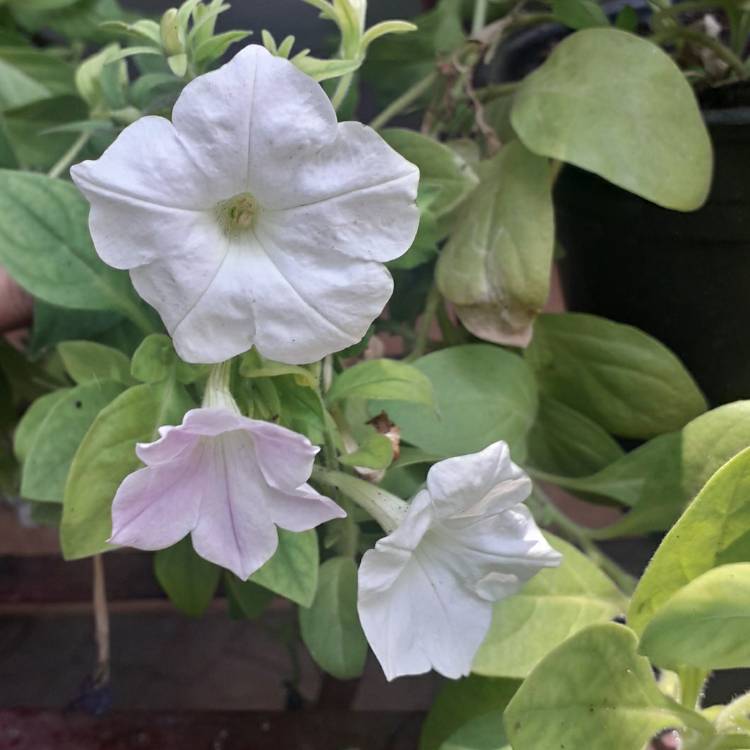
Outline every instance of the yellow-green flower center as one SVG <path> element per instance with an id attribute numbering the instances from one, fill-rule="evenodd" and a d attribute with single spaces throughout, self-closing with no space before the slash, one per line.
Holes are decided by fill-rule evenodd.
<path id="1" fill-rule="evenodd" d="M 235 235 L 252 229 L 258 212 L 258 204 L 254 196 L 249 193 L 241 193 L 217 204 L 217 213 L 221 226 L 228 235 Z"/>

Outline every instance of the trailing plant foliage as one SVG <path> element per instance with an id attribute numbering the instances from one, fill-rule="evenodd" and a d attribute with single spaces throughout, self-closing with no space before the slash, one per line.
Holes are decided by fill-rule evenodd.
<path id="1" fill-rule="evenodd" d="M 343 680 L 360 676 L 370 644 L 389 678 L 436 669 L 448 677 L 423 728 L 423 750 L 549 750 L 584 747 L 641 750 L 662 731 L 678 730 L 685 748 L 750 748 L 746 695 L 708 711 L 701 705 L 703 684 L 713 670 L 750 666 L 745 624 L 750 616 L 750 401 L 710 408 L 689 372 L 669 349 L 637 329 L 585 314 L 544 314 L 555 245 L 551 189 L 562 163 L 574 164 L 669 210 L 698 209 L 709 192 L 713 154 L 693 89 L 745 81 L 750 9 L 738 2 L 655 4 L 648 20 L 627 7 L 612 19 L 592 0 L 555 0 L 532 12 L 525 3 L 445 0 L 413 22 L 391 20 L 369 25 L 366 0 L 305 0 L 337 29 L 337 51 L 316 59 L 290 35 L 278 41 L 266 31 L 222 68 L 220 63 L 251 30 L 220 30 L 225 3 L 189 0 L 158 18 L 136 18 L 112 0 L 8 0 L 0 9 L 0 265 L 35 298 L 34 322 L 23 351 L 0 343 L 0 486 L 6 496 L 23 498 L 37 522 L 57 525 L 67 560 L 99 555 L 122 543 L 154 551 L 154 575 L 179 610 L 199 617 L 221 591 L 236 618 L 257 618 L 276 594 L 297 605 L 300 639 L 323 670 Z M 521 80 L 480 85 L 517 30 L 551 21 L 571 30 L 536 70 Z M 640 582 L 603 553 L 596 541 L 651 532 L 666 533 Z M 593 530 L 566 517 L 546 495 L 551 485 L 622 512 L 610 526 Z M 335 120 L 356 115 L 359 80 L 369 82 L 383 106 L 368 128 Z M 404 114 L 419 115 L 421 128 L 385 127 Z M 620 439 L 639 441 L 626 453 Z"/>

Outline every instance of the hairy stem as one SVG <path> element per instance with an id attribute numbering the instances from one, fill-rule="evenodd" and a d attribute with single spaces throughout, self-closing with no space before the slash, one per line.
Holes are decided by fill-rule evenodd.
<path id="1" fill-rule="evenodd" d="M 361 507 L 388 533 L 394 530 L 405 515 L 408 505 L 401 499 L 370 483 L 345 473 L 314 467 L 313 478 L 322 484 L 341 491 Z"/>
<path id="2" fill-rule="evenodd" d="M 346 98 L 353 81 L 353 73 L 348 73 L 340 78 L 331 100 L 335 110 L 338 111 Z"/>
<path id="3" fill-rule="evenodd" d="M 472 37 L 476 36 L 484 27 L 486 23 L 488 4 L 487 0 L 475 0 L 471 34 Z"/>
<path id="4" fill-rule="evenodd" d="M 408 89 L 383 110 L 380 114 L 371 121 L 370 126 L 376 130 L 383 128 L 392 119 L 408 108 L 430 89 L 437 78 L 437 72 L 432 72 L 426 76 Z"/>
<path id="5" fill-rule="evenodd" d="M 589 537 L 585 530 L 562 512 L 536 483 L 534 487 L 534 493 L 542 505 L 547 516 L 558 529 L 571 541 L 581 548 L 594 563 L 613 580 L 624 593 L 631 595 L 636 588 L 637 580 L 612 559 L 605 555 Z"/>
<path id="6" fill-rule="evenodd" d="M 68 169 L 92 136 L 90 132 L 82 132 L 71 146 L 53 166 L 48 173 L 49 178 L 58 178 Z"/>
<path id="7" fill-rule="evenodd" d="M 429 343 L 429 335 L 442 298 L 434 282 L 428 294 L 425 307 L 416 330 L 415 342 L 411 352 L 405 361 L 412 361 L 420 357 L 425 354 Z"/>
<path id="8" fill-rule="evenodd" d="M 658 32 L 652 38 L 653 42 L 660 45 L 676 40 L 691 42 L 711 50 L 733 70 L 742 81 L 748 77 L 748 71 L 742 59 L 718 40 L 708 35 L 698 31 L 679 26 Z"/>

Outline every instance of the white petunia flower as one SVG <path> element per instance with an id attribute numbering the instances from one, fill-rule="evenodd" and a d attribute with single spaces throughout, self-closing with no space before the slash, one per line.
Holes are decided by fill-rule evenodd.
<path id="1" fill-rule="evenodd" d="M 511 461 L 507 445 L 499 441 L 479 453 L 447 459 L 434 465 L 429 471 L 425 488 L 414 497 L 398 527 L 364 555 L 359 571 L 359 617 L 368 640 L 389 681 L 403 675 L 424 673 L 432 668 L 451 679 L 470 673 L 472 661 L 490 626 L 493 603 L 514 593 L 541 568 L 558 566 L 561 556 L 546 542 L 528 509 L 522 504 L 532 489 L 528 476 Z"/>
<path id="2" fill-rule="evenodd" d="M 288 61 L 271 55 L 262 47 L 251 44 L 222 67 L 187 84 L 174 106 L 172 121 L 149 115 L 128 126 L 97 161 L 85 161 L 71 169 L 72 178 L 91 204 L 90 229 L 97 252 L 108 265 L 129 271 L 137 292 L 159 311 L 180 356 L 188 362 L 220 362 L 256 346 L 264 356 L 286 363 L 308 363 L 359 341 L 392 294 L 392 279 L 382 263 L 406 252 L 416 233 L 419 217 L 415 201 L 419 174 L 417 168 L 389 147 L 373 130 L 355 122 L 338 123 L 333 108 L 321 87 Z"/>

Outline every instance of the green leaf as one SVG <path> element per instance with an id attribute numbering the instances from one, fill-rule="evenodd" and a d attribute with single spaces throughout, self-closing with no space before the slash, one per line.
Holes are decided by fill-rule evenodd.
<path id="1" fill-rule="evenodd" d="M 317 537 L 315 531 L 293 532 L 278 528 L 279 542 L 278 549 L 272 558 L 248 579 L 304 607 L 310 607 L 315 597 L 318 582 L 319 554 Z"/>
<path id="2" fill-rule="evenodd" d="M 243 377 L 252 378 L 259 378 L 276 377 L 286 375 L 293 375 L 298 384 L 313 388 L 317 387 L 317 379 L 311 370 L 303 366 L 280 363 L 264 358 L 254 348 L 241 357 L 239 372 Z"/>
<path id="3" fill-rule="evenodd" d="M 647 624 L 672 596 L 691 581 L 717 566 L 741 562 L 750 562 L 750 449 L 746 449 L 723 466 L 714 474 L 661 543 L 641 579 L 632 599 L 628 614 L 628 622 L 636 632 L 641 633 Z"/>
<path id="4" fill-rule="evenodd" d="M 255 583 L 251 580 L 242 581 L 229 571 L 225 571 L 224 581 L 230 603 L 236 615 L 246 618 L 253 619 L 261 615 L 274 598 L 274 593 L 268 589 Z"/>
<path id="5" fill-rule="evenodd" d="M 419 750 L 438 750 L 447 748 L 444 743 L 454 736 L 468 722 L 474 719 L 483 718 L 495 721 L 499 718 L 520 684 L 514 680 L 494 679 L 475 675 L 458 680 L 444 682 L 422 727 Z"/>
<path id="6" fill-rule="evenodd" d="M 361 58 L 353 59 L 323 59 L 300 53 L 294 56 L 291 61 L 297 68 L 310 77 L 319 82 L 325 81 L 333 78 L 337 78 L 354 72 L 359 68 L 362 62 Z"/>
<path id="7" fill-rule="evenodd" d="M 390 35 L 377 39 L 369 46 L 363 72 L 366 80 L 373 88 L 380 103 L 384 105 L 401 94 L 409 86 L 435 70 L 435 61 L 442 56 L 446 56 L 461 45 L 465 39 L 461 15 L 462 0 L 442 0 L 434 10 L 412 19 L 419 29 L 415 32 L 402 35 Z"/>
<path id="8" fill-rule="evenodd" d="M 559 750 L 563 748 L 611 748 L 615 750 L 640 750 L 657 734 L 667 728 L 691 728 L 709 737 L 714 731 L 705 719 L 664 695 L 658 688 L 648 661 L 636 653 L 637 639 L 627 628 L 614 624 L 593 625 L 576 634 L 546 656 L 519 689 L 506 710 L 505 725 L 513 750 Z"/>
<path id="9" fill-rule="evenodd" d="M 121 315 L 113 312 L 100 311 L 94 316 L 90 311 L 52 306 L 36 298 L 34 305 L 31 338 L 28 347 L 29 356 L 36 358 L 61 342 L 69 340 L 86 339 L 99 339 L 105 331 L 113 329 L 124 320 Z"/>
<path id="10" fill-rule="evenodd" d="M 205 40 L 200 43 L 195 50 L 194 55 L 194 59 L 195 63 L 200 65 L 214 61 L 221 57 L 231 45 L 249 36 L 253 32 L 238 30 L 230 30 Z"/>
<path id="11" fill-rule="evenodd" d="M 528 148 L 537 154 L 570 163 L 597 174 L 614 184 L 666 208 L 688 211 L 700 207 L 707 197 L 712 178 L 712 152 L 711 143 L 693 91 L 683 73 L 666 53 L 649 41 L 616 29 L 587 29 L 575 33 L 559 43 L 542 66 L 525 78 L 514 99 L 512 122 L 515 131 Z"/>
<path id="12" fill-rule="evenodd" d="M 74 68 L 56 51 L 45 51 L 25 46 L 0 46 L 0 62 L 11 66 L 45 88 L 49 96 L 54 96 L 75 93 L 74 76 Z"/>
<path id="13" fill-rule="evenodd" d="M 464 325 L 475 335 L 483 339 L 509 345 L 524 346 L 530 341 L 533 321 L 547 300 L 554 241 L 553 213 L 549 161 L 529 151 L 519 141 L 512 141 L 490 160 L 479 164 L 480 186 L 461 211 L 455 227 L 438 261 L 436 279 L 441 293 L 456 306 L 456 311 Z"/>
<path id="14" fill-rule="evenodd" d="M 137 385 L 126 390 L 100 412 L 76 452 L 65 487 L 63 516 L 61 528 L 61 545 L 65 559 L 77 559 L 102 552 L 110 548 L 106 541 L 111 534 L 111 504 L 119 485 L 125 477 L 141 466 L 135 452 L 136 443 L 153 441 L 160 426 L 180 423 L 185 412 L 194 404 L 182 386 L 176 384 L 170 379 L 158 385 Z"/>
<path id="15" fill-rule="evenodd" d="M 159 583 L 175 606 L 187 615 L 194 617 L 200 616 L 212 601 L 221 576 L 221 568 L 199 556 L 194 550 L 189 535 L 173 546 L 156 552 L 154 556 L 154 572 Z"/>
<path id="16" fill-rule="evenodd" d="M 20 69 L 0 58 L 0 111 L 21 106 L 49 97 L 51 93 L 48 88 Z"/>
<path id="17" fill-rule="evenodd" d="M 747 636 L 750 623 L 750 562 L 725 565 L 712 569 L 688 583 L 667 600 L 648 623 L 641 637 L 639 650 L 655 664 L 675 670 L 684 666 L 695 667 L 707 670 L 750 667 L 750 640 Z"/>
<path id="18" fill-rule="evenodd" d="M 746 693 L 740 696 L 724 707 L 720 707 L 720 711 L 715 719 L 715 724 L 719 732 L 728 734 L 736 732 L 739 733 L 750 734 L 750 693 Z"/>
<path id="19" fill-rule="evenodd" d="M 534 338 L 526 353 L 526 359 L 536 374 L 541 392 L 570 406 L 598 423 L 609 432 L 625 437 L 646 438 L 679 429 L 708 407 L 695 382 L 675 355 L 659 342 L 638 329 L 591 315 L 573 313 L 540 315 L 534 327 Z"/>
<path id="20" fill-rule="evenodd" d="M 440 750 L 512 750 L 506 739 L 503 721 L 503 712 L 497 711 L 473 718 L 460 728 L 443 743 Z"/>
<path id="21" fill-rule="evenodd" d="M 389 20 L 375 24 L 366 31 L 362 38 L 361 44 L 363 51 L 373 42 L 377 39 L 389 34 L 398 34 L 416 31 L 418 27 L 412 23 L 401 20 Z"/>
<path id="22" fill-rule="evenodd" d="M 84 39 L 100 43 L 110 40 L 109 32 L 103 32 L 100 27 L 103 22 L 121 20 L 125 15 L 116 0 L 78 0 L 74 4 L 65 3 L 65 7 L 60 7 L 53 10 L 37 11 L 24 0 L 13 0 L 13 14 L 17 22 L 26 29 L 37 31 L 44 29 L 45 31 L 52 30 L 71 39 Z"/>
<path id="23" fill-rule="evenodd" d="M 70 392 L 70 388 L 63 388 L 44 395 L 35 400 L 26 411 L 16 427 L 14 435 L 14 452 L 17 458 L 21 462 L 25 461 L 40 427 L 53 407 Z"/>
<path id="24" fill-rule="evenodd" d="M 135 352 L 129 365 L 131 375 L 138 380 L 149 383 L 158 383 L 164 381 L 174 373 L 178 382 L 186 384 L 193 382 L 207 372 L 207 366 L 186 363 L 179 359 L 174 349 L 170 337 L 165 334 L 151 334 L 144 339 Z"/>
<path id="25" fill-rule="evenodd" d="M 475 657 L 472 672 L 497 677 L 525 678 L 542 658 L 573 634 L 590 625 L 609 621 L 626 611 L 627 601 L 610 579 L 602 573 L 590 559 L 566 542 L 547 533 L 547 538 L 551 545 L 563 554 L 563 560 L 559 568 L 543 570 L 524 586 L 519 593 L 495 604 L 491 628 Z"/>
<path id="26" fill-rule="evenodd" d="M 388 144 L 420 169 L 420 191 L 429 191 L 431 195 L 430 210 L 437 219 L 453 210 L 466 199 L 478 184 L 478 178 L 472 169 L 458 153 L 436 140 L 411 130 L 393 128 L 382 131 L 381 135 Z"/>
<path id="27" fill-rule="evenodd" d="M 541 396 L 536 420 L 528 436 L 529 451 L 528 464 L 545 472 L 571 477 L 590 476 L 624 457 L 624 450 L 603 428 L 579 412 L 552 398 Z"/>
<path id="28" fill-rule="evenodd" d="M 594 532 L 593 537 L 604 539 L 667 529 L 677 519 L 684 507 L 698 492 L 715 471 L 750 444 L 750 401 L 740 401 L 717 408 L 692 420 L 681 432 L 660 436 L 639 447 L 596 474 L 585 478 L 550 478 L 555 482 L 571 490 L 590 493 L 613 498 L 632 507 L 627 515 L 617 523 Z"/>
<path id="29" fill-rule="evenodd" d="M 509 443 L 514 460 L 523 461 L 526 436 L 534 420 L 537 406 L 537 394 L 533 375 L 522 358 L 495 346 L 480 344 L 453 347 L 429 354 L 413 363 L 432 383 L 437 412 L 422 405 L 399 402 L 371 402 L 370 411 L 373 415 L 385 410 L 392 421 L 400 427 L 402 439 L 428 453 L 441 457 L 454 456 L 478 451 L 500 439 Z"/>
<path id="30" fill-rule="evenodd" d="M 326 423 L 319 397 L 315 391 L 306 386 L 300 386 L 296 380 L 296 376 L 287 376 L 274 377 L 272 382 L 281 406 L 281 413 L 279 421 L 281 425 L 307 436 L 313 444 L 322 445 Z M 258 379 L 254 384 L 264 383 L 262 379 Z"/>
<path id="31" fill-rule="evenodd" d="M 635 33 L 638 28 L 639 20 L 637 11 L 631 5 L 625 5 L 616 16 L 615 23 L 616 28 L 620 29 L 627 32 Z"/>
<path id="32" fill-rule="evenodd" d="M 364 668 L 368 645 L 360 624 L 357 611 L 357 567 L 351 558 L 337 557 L 328 560 L 320 566 L 319 582 L 315 597 L 310 608 L 299 608 L 299 619 L 302 638 L 315 662 L 325 671 L 338 679 L 353 679 L 360 676 Z"/>
<path id="33" fill-rule="evenodd" d="M 66 341 L 58 344 L 58 350 L 66 370 L 72 379 L 79 384 L 109 380 L 128 385 L 134 384 L 130 372 L 130 361 L 127 356 L 117 349 L 90 341 Z"/>
<path id="34" fill-rule="evenodd" d="M 8 139 L 19 162 L 27 169 L 49 170 L 72 145 L 78 136 L 77 132 L 67 131 L 61 128 L 67 123 L 84 120 L 88 115 L 87 106 L 79 97 L 70 95 L 62 95 L 43 99 L 4 112 L 4 123 Z"/>
<path id="35" fill-rule="evenodd" d="M 349 398 L 389 400 L 403 401 L 430 406 L 434 404 L 431 381 L 419 369 L 406 363 L 389 359 L 376 359 L 361 362 L 345 370 L 336 377 L 327 395 L 327 402 L 332 403 Z"/>
<path id="36" fill-rule="evenodd" d="M 124 390 L 123 384 L 110 380 L 102 380 L 97 382 L 80 385 L 70 390 L 54 404 L 36 431 L 23 467 L 21 487 L 21 496 L 35 500 L 62 503 L 66 482 L 74 456 L 85 435 L 98 414 Z"/>
<path id="37" fill-rule="evenodd" d="M 596 27 L 609 26 L 609 21 L 604 11 L 596 0 L 552 0 L 553 13 L 559 22 L 573 29 L 580 29 Z"/>
<path id="38" fill-rule="evenodd" d="M 80 95 L 87 103 L 92 112 L 100 112 L 108 106 L 112 108 L 124 108 L 127 103 L 124 99 L 124 92 L 128 82 L 127 66 L 124 60 L 120 59 L 121 48 L 117 42 L 106 46 L 80 63 L 76 71 L 75 78 L 76 87 Z"/>
<path id="39" fill-rule="evenodd" d="M 17 282 L 35 296 L 53 305 L 90 310 L 111 310 L 123 313 L 145 329 L 153 325 L 134 296 L 127 273 L 109 268 L 96 255 L 88 232 L 88 204 L 71 183 L 35 174 L 0 169 L 0 261 Z"/>
<path id="40" fill-rule="evenodd" d="M 393 446 L 391 442 L 385 435 L 373 431 L 355 452 L 339 455 L 339 462 L 348 466 L 357 466 L 379 470 L 387 468 L 391 464 L 393 457 Z"/>

